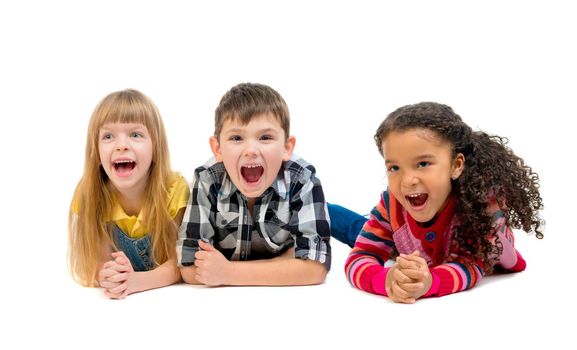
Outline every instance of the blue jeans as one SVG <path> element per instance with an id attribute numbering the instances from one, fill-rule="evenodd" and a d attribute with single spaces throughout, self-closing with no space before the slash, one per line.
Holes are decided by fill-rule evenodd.
<path id="1" fill-rule="evenodd" d="M 130 261 L 134 271 L 146 271 L 151 270 L 154 266 L 151 257 L 151 242 L 148 234 L 140 238 L 131 238 L 115 224 L 113 226 L 113 239 L 118 249 L 124 252 L 124 253 Z"/>
<path id="2" fill-rule="evenodd" d="M 331 224 L 331 236 L 351 247 L 353 247 L 357 237 L 363 226 L 368 219 L 365 217 L 341 206 L 327 203 Z"/>

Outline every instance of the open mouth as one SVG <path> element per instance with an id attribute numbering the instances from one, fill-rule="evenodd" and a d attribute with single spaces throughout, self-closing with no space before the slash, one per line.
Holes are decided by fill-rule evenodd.
<path id="1" fill-rule="evenodd" d="M 135 167 L 136 166 L 136 162 L 131 160 L 117 160 L 119 161 L 114 161 L 113 166 L 118 175 L 126 175 L 130 174 Z"/>
<path id="2" fill-rule="evenodd" d="M 241 167 L 241 174 L 245 181 L 249 183 L 255 183 L 259 181 L 264 172 L 264 168 L 262 166 L 258 165 L 246 165 Z"/>
<path id="3" fill-rule="evenodd" d="M 410 194 L 404 197 L 406 198 L 406 199 L 410 204 L 413 208 L 419 208 L 423 206 L 426 202 L 428 198 L 428 194 L 422 193 L 417 193 L 415 194 Z"/>

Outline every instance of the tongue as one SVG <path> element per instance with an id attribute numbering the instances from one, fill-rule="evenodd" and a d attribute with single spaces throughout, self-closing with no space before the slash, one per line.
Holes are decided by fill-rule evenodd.
<path id="1" fill-rule="evenodd" d="M 258 181 L 262 175 L 264 170 L 263 167 L 258 166 L 260 167 L 242 167 L 241 172 L 245 180 L 250 183 Z"/>
<path id="2" fill-rule="evenodd" d="M 135 166 L 135 163 L 133 162 L 129 162 L 125 163 L 119 163 L 115 165 L 117 172 L 122 173 L 127 173 L 133 170 Z"/>
<path id="3" fill-rule="evenodd" d="M 426 194 L 419 194 L 418 196 L 414 197 L 410 197 L 408 198 L 412 206 L 417 207 L 419 207 L 423 205 L 426 201 L 428 197 L 428 195 Z"/>

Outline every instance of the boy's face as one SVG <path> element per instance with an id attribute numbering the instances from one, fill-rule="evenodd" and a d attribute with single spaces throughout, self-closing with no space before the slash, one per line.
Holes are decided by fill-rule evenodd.
<path id="1" fill-rule="evenodd" d="M 464 168 L 464 156 L 460 153 L 453 159 L 451 145 L 427 129 L 413 129 L 401 132 L 391 132 L 383 141 L 382 148 L 388 175 L 388 188 L 394 196 L 417 222 L 425 223 L 434 218 L 442 209 L 451 192 L 451 179 L 459 178 Z"/>
<path id="2" fill-rule="evenodd" d="M 276 178 L 283 162 L 289 160 L 295 145 L 295 138 L 291 136 L 285 140 L 285 133 L 276 117 L 270 113 L 254 116 L 247 125 L 243 125 L 238 118 L 232 118 L 225 121 L 219 138 L 211 137 L 210 142 L 211 148 L 216 159 L 223 163 L 229 176 L 236 187 L 249 199 L 260 197 L 266 189 L 270 187 Z"/>

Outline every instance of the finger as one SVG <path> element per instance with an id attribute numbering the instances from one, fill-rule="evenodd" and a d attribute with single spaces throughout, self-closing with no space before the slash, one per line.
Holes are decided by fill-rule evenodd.
<path id="1" fill-rule="evenodd" d="M 404 256 L 400 256 L 398 257 L 397 257 L 396 261 L 400 268 L 405 269 L 419 269 L 420 267 L 418 263 L 414 261 L 407 259 L 407 256 L 403 257 Z"/>
<path id="2" fill-rule="evenodd" d="M 198 240 L 198 244 L 201 249 L 205 251 L 214 251 L 215 249 L 210 243 L 206 242 L 203 240 Z"/>
<path id="3" fill-rule="evenodd" d="M 110 299 L 120 299 L 118 298 L 122 295 L 118 293 L 113 293 L 108 290 L 105 290 L 104 292 L 105 296 L 109 298 Z"/>
<path id="4" fill-rule="evenodd" d="M 115 264 L 111 269 L 117 272 L 117 273 L 121 272 L 125 272 L 132 271 L 132 267 L 129 263 L 128 265 L 124 264 Z"/>
<path id="5" fill-rule="evenodd" d="M 413 269 L 400 269 L 401 272 L 413 282 L 422 281 L 427 277 L 428 273 L 425 272 L 421 270 Z M 406 283 L 407 282 L 411 282 L 411 281 L 406 281 L 404 280 L 400 282 Z"/>
<path id="6" fill-rule="evenodd" d="M 110 261 L 105 262 L 102 267 L 102 269 L 106 269 L 115 264 L 114 260 L 110 260 Z"/>
<path id="7" fill-rule="evenodd" d="M 101 280 L 104 280 L 113 275 L 117 273 L 117 271 L 112 269 L 102 269 L 99 274 L 101 278 Z"/>
<path id="8" fill-rule="evenodd" d="M 128 264 L 129 262 L 129 260 L 123 251 L 116 251 L 118 252 L 114 252 L 111 254 L 114 259 L 115 262 L 119 264 Z"/>
<path id="9" fill-rule="evenodd" d="M 118 250 L 120 251 L 112 252 L 111 255 L 113 258 L 122 257 L 127 258 L 125 254 L 122 250 Z"/>
<path id="10" fill-rule="evenodd" d="M 424 287 L 424 283 L 420 282 L 415 282 L 417 283 L 400 283 L 398 284 L 399 288 L 400 288 L 409 294 L 409 295 L 414 296 L 416 291 L 417 292 L 421 291 Z"/>
<path id="11" fill-rule="evenodd" d="M 127 287 L 127 281 L 125 281 L 116 287 L 108 289 L 108 291 L 114 294 L 122 294 Z"/>
<path id="12" fill-rule="evenodd" d="M 418 250 L 408 255 L 404 254 L 400 254 L 401 257 L 409 261 L 413 261 L 419 264 L 426 264 L 426 260 L 422 257 L 421 258 L 420 254 Z"/>
<path id="13" fill-rule="evenodd" d="M 412 298 L 407 298 L 405 299 L 401 299 L 397 300 L 397 303 L 412 304 L 414 304 L 416 301 L 416 299 Z"/>
<path id="14" fill-rule="evenodd" d="M 416 271 L 414 270 L 409 270 L 395 269 L 393 272 L 394 281 L 395 280 L 398 282 L 406 283 L 415 282 L 404 272 L 407 271 Z"/>
<path id="15" fill-rule="evenodd" d="M 415 299 L 410 295 L 406 292 L 400 288 L 396 282 L 393 282 L 392 286 L 392 290 L 393 300 L 394 301 L 398 303 L 414 303 Z"/>
<path id="16" fill-rule="evenodd" d="M 197 259 L 204 260 L 208 259 L 211 254 L 209 251 L 202 250 L 195 253 L 195 258 Z"/>
<path id="17" fill-rule="evenodd" d="M 203 274 L 197 273 L 195 275 L 196 282 L 197 280 L 198 282 L 203 284 L 207 284 L 207 280 L 208 279 L 204 278 Z M 198 273 L 198 268 L 197 271 Z"/>
<path id="18" fill-rule="evenodd" d="M 118 284 L 128 279 L 129 275 L 128 273 L 118 273 L 106 279 L 106 281 L 116 283 Z"/>
<path id="19" fill-rule="evenodd" d="M 127 297 L 125 296 L 128 296 L 128 288 L 126 288 L 124 292 L 120 295 L 119 299 L 123 299 Z"/>
<path id="20" fill-rule="evenodd" d="M 397 282 L 395 281 L 393 281 L 392 286 L 392 290 L 394 295 L 399 298 L 404 299 L 411 297 L 411 296 L 408 292 L 401 288 Z"/>
<path id="21" fill-rule="evenodd" d="M 99 285 L 103 288 L 108 289 L 114 288 L 120 285 L 121 284 L 117 282 L 113 282 L 106 280 L 102 280 L 104 281 L 100 281 Z"/>

